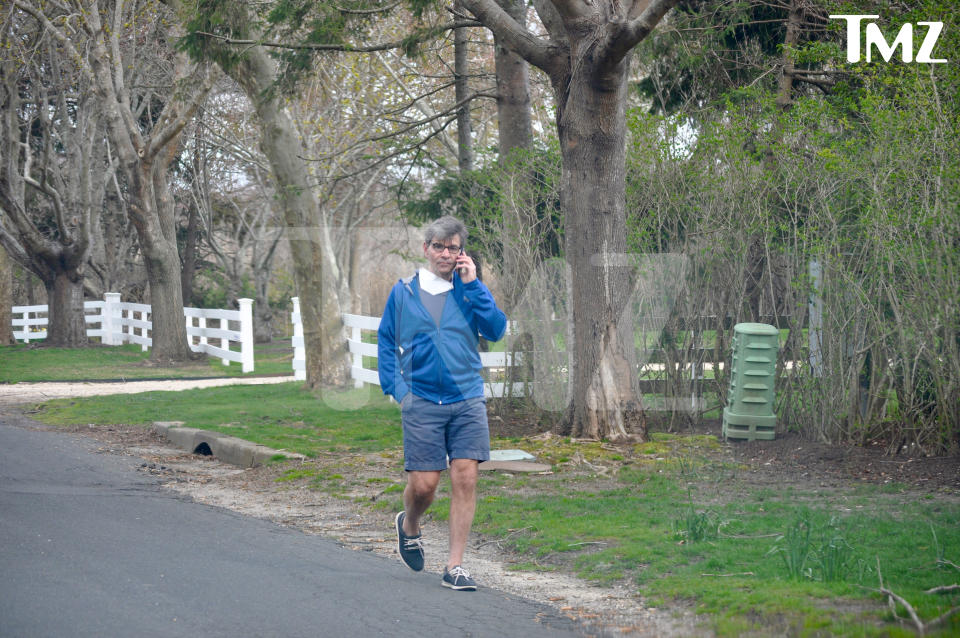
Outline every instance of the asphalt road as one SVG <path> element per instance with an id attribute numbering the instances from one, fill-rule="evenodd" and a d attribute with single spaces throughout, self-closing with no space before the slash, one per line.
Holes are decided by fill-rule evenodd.
<path id="1" fill-rule="evenodd" d="M 580 635 L 572 623 L 544 606 L 482 587 L 478 592 L 454 592 L 440 587 L 437 574 L 411 572 L 398 561 L 345 549 L 332 541 L 187 500 L 161 487 L 152 476 L 136 471 L 140 459 L 97 453 L 94 441 L 53 431 L 24 428 L 31 423 L 14 414 L 0 412 L 0 637 L 142 637 L 339 637 L 380 636 L 438 638 L 449 636 L 556 637 Z"/>

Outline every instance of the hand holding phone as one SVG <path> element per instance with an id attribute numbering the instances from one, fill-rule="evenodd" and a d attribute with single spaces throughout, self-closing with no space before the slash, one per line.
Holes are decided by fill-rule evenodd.
<path id="1" fill-rule="evenodd" d="M 465 283 L 469 283 L 476 279 L 476 266 L 471 257 L 467 256 L 465 252 L 462 248 L 457 258 L 457 262 L 456 266 L 458 270 L 461 280 Z"/>

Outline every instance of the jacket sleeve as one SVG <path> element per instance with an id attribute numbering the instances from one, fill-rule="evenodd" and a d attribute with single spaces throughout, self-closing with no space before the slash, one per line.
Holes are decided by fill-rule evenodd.
<path id="1" fill-rule="evenodd" d="M 399 309 L 398 296 L 403 292 L 396 287 L 391 292 L 386 303 L 378 330 L 378 374 L 381 387 L 384 394 L 391 395 L 400 403 L 409 391 L 406 381 L 402 377 L 395 331 Z"/>
<path id="2" fill-rule="evenodd" d="M 507 319 L 504 313 L 496 304 L 491 292 L 478 278 L 469 283 L 463 284 L 464 295 L 472 308 L 477 329 L 481 336 L 491 342 L 496 342 L 503 338 L 507 325 Z"/>

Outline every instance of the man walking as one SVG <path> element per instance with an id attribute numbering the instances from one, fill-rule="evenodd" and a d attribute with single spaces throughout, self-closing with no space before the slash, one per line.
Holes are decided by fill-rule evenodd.
<path id="1" fill-rule="evenodd" d="M 476 584 L 461 563 L 474 516 L 478 463 L 489 459 L 489 435 L 477 335 L 494 342 L 502 338 L 506 329 L 506 317 L 496 304 L 488 288 L 476 278 L 476 264 L 464 251 L 468 231 L 461 221 L 446 215 L 425 228 L 423 250 L 428 264 L 411 277 L 400 280 L 390 292 L 378 332 L 378 371 L 382 390 L 400 402 L 407 483 L 403 496 L 404 509 L 395 517 L 399 554 L 404 563 L 417 572 L 423 569 L 424 558 L 419 521 L 433 500 L 443 470 L 449 466 L 451 483 L 449 554 L 441 584 L 455 590 L 476 590 Z"/>

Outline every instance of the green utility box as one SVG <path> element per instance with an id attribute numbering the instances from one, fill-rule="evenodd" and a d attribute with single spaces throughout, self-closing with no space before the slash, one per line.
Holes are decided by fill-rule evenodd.
<path id="1" fill-rule="evenodd" d="M 724 439 L 771 440 L 775 439 L 774 388 L 775 372 L 779 343 L 779 331 L 772 325 L 756 323 L 741 323 L 734 326 L 732 365 L 730 372 L 730 385 L 727 404 L 723 411 L 723 421 L 722 432 Z"/>

